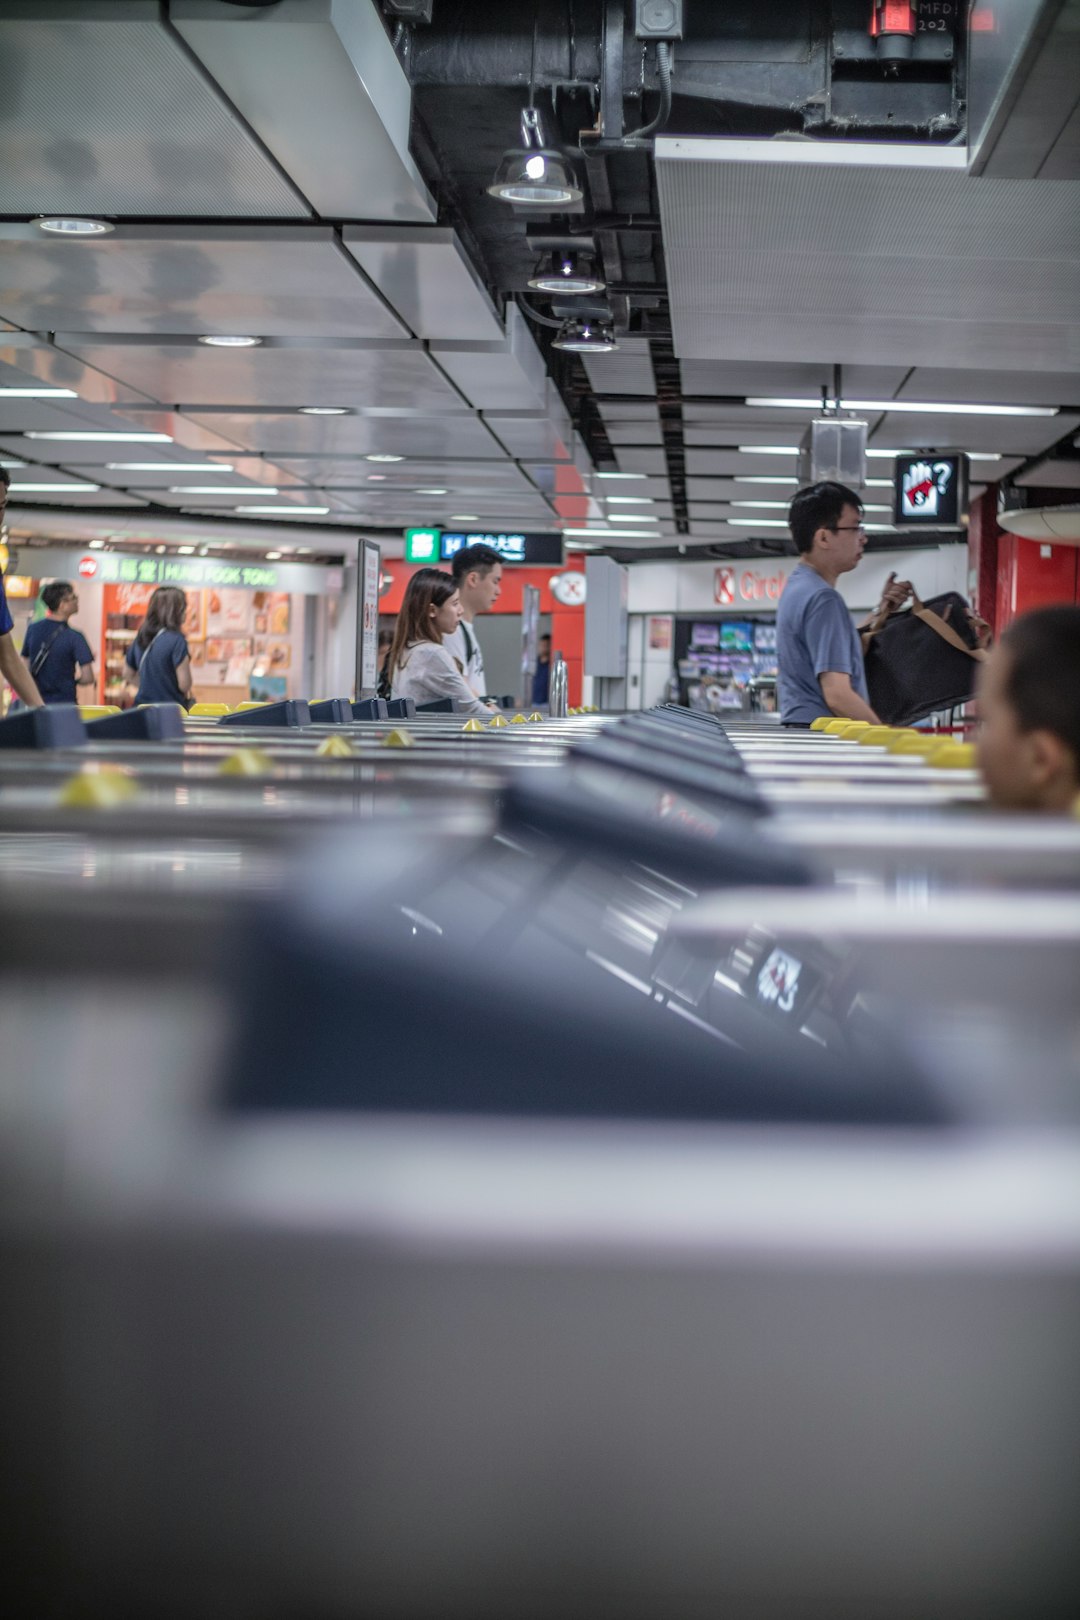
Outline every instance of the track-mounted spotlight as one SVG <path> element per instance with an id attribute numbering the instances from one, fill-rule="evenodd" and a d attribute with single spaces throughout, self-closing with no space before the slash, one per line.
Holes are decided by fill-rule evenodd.
<path id="1" fill-rule="evenodd" d="M 584 353 L 601 353 L 610 352 L 618 348 L 613 326 L 609 321 L 590 318 L 572 318 L 565 321 L 553 342 L 553 347 L 566 351 Z"/>
<path id="2" fill-rule="evenodd" d="M 583 194 L 570 163 L 556 150 L 546 147 L 539 112 L 534 108 L 525 108 L 521 118 L 522 147 L 507 150 L 500 162 L 488 192 L 499 199 L 512 203 L 552 207 L 581 200 Z"/>
<path id="3" fill-rule="evenodd" d="M 595 266 L 591 255 L 580 255 L 575 252 L 556 249 L 549 257 L 542 261 L 533 277 L 528 282 L 528 287 L 554 295 L 584 295 L 602 291 L 606 284 L 595 272 Z"/>

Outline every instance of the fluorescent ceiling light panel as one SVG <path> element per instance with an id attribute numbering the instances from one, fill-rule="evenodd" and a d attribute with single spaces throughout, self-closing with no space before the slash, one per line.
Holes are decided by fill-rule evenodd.
<path id="1" fill-rule="evenodd" d="M 166 434 L 146 432 L 121 432 L 105 431 L 34 430 L 26 432 L 24 436 L 29 438 L 56 441 L 172 443 L 172 437 Z"/>
<path id="2" fill-rule="evenodd" d="M 25 398 L 64 398 L 73 399 L 79 397 L 75 391 L 63 388 L 41 387 L 14 387 L 0 386 L 0 398 L 4 399 Z"/>
<path id="3" fill-rule="evenodd" d="M 778 527 L 786 529 L 788 525 L 785 519 L 752 519 L 730 518 L 725 521 L 732 526 L 755 528 L 762 527 Z"/>
<path id="4" fill-rule="evenodd" d="M 330 512 L 329 506 L 287 505 L 242 505 L 235 508 L 236 513 L 251 515 L 285 514 L 289 515 L 300 514 L 311 514 L 324 515 Z"/>
<path id="5" fill-rule="evenodd" d="M 169 493 L 176 493 L 238 495 L 247 494 L 271 497 L 276 496 L 281 492 L 275 487 L 265 487 L 248 491 L 240 491 L 234 486 L 169 486 Z"/>
<path id="6" fill-rule="evenodd" d="M 733 481 L 737 483 L 760 484 L 778 486 L 797 486 L 799 482 L 798 478 L 775 475 L 736 475 Z"/>
<path id="7" fill-rule="evenodd" d="M 158 471 L 170 474 L 211 471 L 221 475 L 232 474 L 235 470 L 234 466 L 215 463 L 183 464 L 160 460 L 152 463 L 105 463 L 106 470 L 141 471 Z"/>
<path id="8" fill-rule="evenodd" d="M 256 336 L 236 335 L 217 335 L 212 334 L 200 336 L 197 341 L 208 346 L 228 348 L 248 348 L 261 345 L 262 339 Z"/>
<path id="9" fill-rule="evenodd" d="M 658 538 L 656 530 L 615 530 L 595 528 L 568 528 L 563 531 L 566 537 L 588 537 L 608 539 L 634 537 L 654 539 Z"/>
<path id="10" fill-rule="evenodd" d="M 639 472 L 601 472 L 596 475 L 601 479 L 614 480 L 641 479 L 650 475 Z"/>
<path id="11" fill-rule="evenodd" d="M 659 523 L 660 519 L 656 514 L 627 514 L 615 513 L 608 516 L 607 521 L 611 523 L 632 523 L 646 521 L 653 523 Z"/>
<path id="12" fill-rule="evenodd" d="M 921 414 L 947 414 L 1025 417 L 1051 417 L 1060 413 L 1058 407 L 1050 407 L 944 402 L 917 402 L 906 400 L 859 400 L 843 398 L 839 403 L 840 410 L 875 412 L 905 412 Z M 806 398 L 747 397 L 745 403 L 749 407 L 795 409 L 837 409 L 836 401 Z"/>
<path id="13" fill-rule="evenodd" d="M 893 459 L 898 456 L 912 453 L 924 447 L 914 446 L 906 450 L 868 448 L 866 452 L 867 458 L 886 459 Z M 1002 453 L 989 453 L 969 451 L 967 453 L 970 460 L 977 460 L 997 462 L 1003 459 Z"/>
<path id="14" fill-rule="evenodd" d="M 639 497 L 615 495 L 604 496 L 604 500 L 606 504 L 655 504 L 654 497 Z"/>
<path id="15" fill-rule="evenodd" d="M 10 494 L 15 497 L 24 492 L 54 492 L 77 493 L 95 492 L 99 490 L 100 486 L 94 483 L 72 482 L 62 484 L 52 483 L 34 483 L 11 484 Z"/>

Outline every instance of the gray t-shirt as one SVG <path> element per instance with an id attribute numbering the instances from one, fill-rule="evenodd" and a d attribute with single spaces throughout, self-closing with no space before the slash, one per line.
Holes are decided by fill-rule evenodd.
<path id="1" fill-rule="evenodd" d="M 782 723 L 809 724 L 816 718 L 831 716 L 819 683 L 820 674 L 831 671 L 849 675 L 853 689 L 869 703 L 861 643 L 842 595 L 810 567 L 802 564 L 794 568 L 783 590 L 777 613 L 777 655 L 780 716 Z"/>

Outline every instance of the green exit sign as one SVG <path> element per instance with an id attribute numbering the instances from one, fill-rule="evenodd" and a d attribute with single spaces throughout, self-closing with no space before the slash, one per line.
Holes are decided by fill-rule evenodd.
<path id="1" fill-rule="evenodd" d="M 405 562 L 436 564 L 439 560 L 441 531 L 436 528 L 414 528 L 405 530 Z"/>

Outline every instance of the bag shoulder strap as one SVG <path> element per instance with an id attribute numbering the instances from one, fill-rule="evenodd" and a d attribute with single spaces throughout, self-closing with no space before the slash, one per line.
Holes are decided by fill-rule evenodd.
<path id="1" fill-rule="evenodd" d="M 47 642 L 43 643 L 34 657 L 30 667 L 30 674 L 35 677 L 44 667 L 53 648 L 67 626 L 62 623 Z"/>
<path id="2" fill-rule="evenodd" d="M 927 608 L 913 591 L 913 603 L 912 612 L 948 643 L 977 661 L 985 661 L 988 656 L 987 650 L 980 648 L 971 648 L 943 618 L 932 610 Z"/>
<path id="3" fill-rule="evenodd" d="M 466 652 L 466 666 L 473 660 L 475 644 L 466 623 L 463 618 L 460 622 L 460 626 L 465 644 Z"/>

